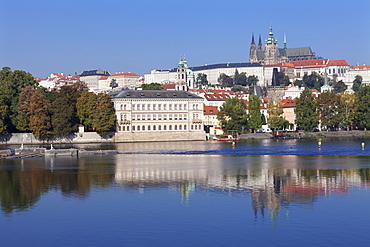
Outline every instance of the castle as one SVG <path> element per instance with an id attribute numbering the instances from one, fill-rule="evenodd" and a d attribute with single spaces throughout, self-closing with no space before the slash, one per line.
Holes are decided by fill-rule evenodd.
<path id="1" fill-rule="evenodd" d="M 284 63 L 292 61 L 305 60 L 311 60 L 316 58 L 315 54 L 312 51 L 310 47 L 294 48 L 287 48 L 286 37 L 284 35 L 284 48 L 278 48 L 278 41 L 274 38 L 273 34 L 272 27 L 270 27 L 269 37 L 265 42 L 265 46 L 263 50 L 261 39 L 261 35 L 259 36 L 259 40 L 258 47 L 256 46 L 254 38 L 254 34 L 252 34 L 252 41 L 250 47 L 250 52 L 249 63 L 259 63 L 263 65 L 271 65 L 280 63 Z"/>

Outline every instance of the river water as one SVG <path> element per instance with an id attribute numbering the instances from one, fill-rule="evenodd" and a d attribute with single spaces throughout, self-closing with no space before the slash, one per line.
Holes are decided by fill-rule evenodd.
<path id="1" fill-rule="evenodd" d="M 0 222 L 1 246 L 315 246 L 369 246 L 370 216 L 370 139 L 322 140 L 319 148 L 317 140 L 248 140 L 237 142 L 234 148 L 228 142 L 185 142 L 131 143 L 104 145 L 75 145 L 74 147 L 88 149 L 118 149 L 121 154 L 97 156 L 0 160 L 0 201 L 1 205 Z M 65 144 L 53 148 L 69 148 Z"/>

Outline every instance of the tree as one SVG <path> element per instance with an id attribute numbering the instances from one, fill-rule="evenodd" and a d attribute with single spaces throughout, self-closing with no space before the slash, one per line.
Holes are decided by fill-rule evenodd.
<path id="1" fill-rule="evenodd" d="M 233 79 L 229 76 L 223 73 L 221 73 L 218 79 L 218 82 L 221 86 L 226 87 L 232 87 L 233 85 Z"/>
<path id="2" fill-rule="evenodd" d="M 343 108 L 340 102 L 340 97 L 335 94 L 335 92 L 331 91 L 329 91 L 321 93 L 318 97 L 317 102 L 317 111 L 321 124 L 322 127 L 326 127 L 329 129 L 336 129 L 341 126 L 340 125 L 342 121 L 343 117 L 345 113 Z"/>
<path id="3" fill-rule="evenodd" d="M 307 75 L 305 74 L 302 81 L 305 86 L 306 87 L 310 89 L 315 89 L 319 91 L 320 91 L 321 86 L 325 85 L 324 84 L 324 78 L 316 73 L 316 72 L 311 73 L 313 74 Z"/>
<path id="4" fill-rule="evenodd" d="M 30 103 L 30 121 L 29 125 L 32 132 L 36 138 L 41 139 L 47 139 L 52 133 L 51 129 L 52 129 L 50 112 L 51 110 L 51 106 L 50 102 L 46 100 L 45 96 L 40 93 L 37 91 L 32 95 Z"/>
<path id="5" fill-rule="evenodd" d="M 208 85 L 207 74 L 202 73 L 198 73 L 196 80 L 196 84 L 199 86 L 200 85 L 205 86 L 203 85 Z"/>
<path id="6" fill-rule="evenodd" d="M 369 129 L 370 127 L 370 86 L 366 85 L 367 86 L 361 86 L 356 96 L 357 96 L 355 100 L 355 107 L 356 105 L 355 112 L 354 117 L 355 117 L 354 121 L 357 127 Z"/>
<path id="7" fill-rule="evenodd" d="M 341 80 L 337 82 L 334 85 L 334 89 L 335 93 L 339 93 L 344 92 L 347 88 L 347 87 L 343 81 Z"/>
<path id="8" fill-rule="evenodd" d="M 17 129 L 21 131 L 31 131 L 29 124 L 30 120 L 31 110 L 30 112 L 30 107 L 31 99 L 36 90 L 35 88 L 30 86 L 25 86 L 27 87 L 23 88 L 20 94 L 19 99 L 18 110 L 18 114 L 17 119 L 18 117 L 17 125 Z"/>
<path id="9" fill-rule="evenodd" d="M 159 83 L 151 83 L 149 84 L 142 84 L 141 86 L 142 90 L 164 90 L 163 85 Z"/>
<path id="10" fill-rule="evenodd" d="M 342 117 L 341 126 L 347 127 L 345 128 L 348 130 L 350 130 L 352 128 L 354 119 L 355 103 L 355 95 L 351 93 L 345 93 L 345 92 L 341 94 L 340 99 L 342 107 L 345 109 L 343 119 Z"/>
<path id="11" fill-rule="evenodd" d="M 363 78 L 361 77 L 363 76 L 357 75 L 356 74 L 355 79 L 353 82 L 353 87 L 352 87 L 355 92 L 357 93 L 359 90 L 361 86 Z"/>
<path id="12" fill-rule="evenodd" d="M 94 128 L 100 135 L 103 135 L 114 127 L 116 119 L 115 111 L 109 95 L 101 93 L 96 95 L 97 94 L 87 92 L 83 92 L 77 101 L 77 110 L 79 118 L 82 124 L 86 125 L 85 126 Z"/>
<path id="13" fill-rule="evenodd" d="M 316 101 L 310 90 L 306 88 L 296 100 L 296 106 L 295 110 L 296 118 L 295 122 L 299 128 L 303 129 L 307 131 L 311 131 L 318 126 L 318 117 L 316 111 Z"/>
<path id="14" fill-rule="evenodd" d="M 247 79 L 246 74 L 245 72 L 239 73 L 237 69 L 235 70 L 234 79 L 234 85 L 238 85 L 245 86 L 247 85 Z"/>
<path id="15" fill-rule="evenodd" d="M 268 106 L 267 112 L 268 114 L 268 118 L 267 120 L 270 128 L 276 130 L 285 129 L 289 124 L 289 122 L 282 116 L 284 111 L 283 110 L 283 105 L 280 103 L 275 104 L 275 102 L 271 100 L 270 99 Z"/>
<path id="16" fill-rule="evenodd" d="M 284 72 L 278 72 L 279 82 L 280 80 L 280 85 L 289 86 L 291 83 L 289 77 L 287 75 L 286 76 Z"/>
<path id="17" fill-rule="evenodd" d="M 258 81 L 259 81 L 257 76 L 253 75 L 249 76 L 248 76 L 247 80 L 248 86 L 255 85 L 257 85 Z"/>
<path id="18" fill-rule="evenodd" d="M 250 128 L 254 132 L 262 127 L 263 122 L 262 119 L 262 114 L 260 110 L 260 100 L 258 96 L 254 95 L 250 95 L 248 101 L 249 99 L 248 111 L 249 119 L 248 123 Z"/>
<path id="19" fill-rule="evenodd" d="M 236 92 L 244 92 L 245 90 L 245 88 L 244 87 L 240 85 L 237 85 L 233 87 L 232 86 L 231 91 Z"/>
<path id="20" fill-rule="evenodd" d="M 18 129 L 16 129 L 18 118 L 17 119 L 18 111 L 19 95 L 22 89 L 27 86 L 37 87 L 38 83 L 36 82 L 31 74 L 27 72 L 19 70 L 11 71 L 10 67 L 3 67 L 0 73 L 0 101 L 3 105 L 7 106 L 7 112 L 5 115 L 4 123 L 7 127 L 7 131 L 14 132 Z"/>
<path id="21" fill-rule="evenodd" d="M 222 127 L 227 130 L 236 130 L 241 131 L 243 127 L 247 126 L 248 123 L 246 110 L 246 106 L 243 100 L 241 99 L 236 98 L 232 98 L 224 102 L 219 111 L 217 117 Z"/>
<path id="22" fill-rule="evenodd" d="M 52 104 L 52 122 L 55 136 L 63 137 L 67 136 L 71 133 L 77 131 L 80 121 L 77 115 L 77 107 L 76 109 L 77 100 L 81 94 L 88 91 L 87 85 L 83 82 L 75 82 L 77 83 L 67 86 L 62 86 L 60 92 L 55 95 L 55 98 Z"/>

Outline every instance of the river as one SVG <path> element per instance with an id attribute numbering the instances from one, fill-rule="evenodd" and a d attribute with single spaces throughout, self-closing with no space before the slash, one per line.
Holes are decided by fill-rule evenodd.
<path id="1" fill-rule="evenodd" d="M 0 160 L 0 197 L 1 209 L 0 220 L 1 246 L 239 246 L 368 246 L 370 193 L 370 139 L 322 139 L 320 147 L 317 140 L 246 140 L 239 142 L 233 147 L 227 142 L 173 142 L 72 145 L 76 148 L 93 149 L 117 149 L 122 154 L 84 157 L 66 157 Z M 70 148 L 68 145 L 54 145 L 55 148 Z"/>

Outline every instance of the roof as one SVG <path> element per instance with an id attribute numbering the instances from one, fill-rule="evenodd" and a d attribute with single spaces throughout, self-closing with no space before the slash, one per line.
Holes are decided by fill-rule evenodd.
<path id="1" fill-rule="evenodd" d="M 204 115 L 217 115 L 218 111 L 218 107 L 216 106 L 208 106 L 204 105 Z"/>
<path id="2" fill-rule="evenodd" d="M 328 59 L 316 59 L 312 60 L 307 60 L 291 61 L 290 63 L 294 65 L 296 67 L 309 67 L 313 66 L 318 67 L 325 67 L 328 62 Z"/>
<path id="3" fill-rule="evenodd" d="M 191 69 L 193 71 L 207 70 L 211 69 L 224 68 L 233 68 L 250 67 L 263 67 L 258 63 L 243 63 L 239 62 L 241 63 L 223 63 L 217 64 L 207 65 L 192 67 L 188 68 Z"/>
<path id="4" fill-rule="evenodd" d="M 351 68 L 352 69 L 358 70 L 361 69 L 370 69 L 370 65 L 358 65 Z"/>
<path id="5" fill-rule="evenodd" d="M 209 101 L 227 101 L 225 100 L 230 99 L 230 96 L 227 94 L 205 94 L 204 97 Z"/>
<path id="6" fill-rule="evenodd" d="M 299 48 L 292 48 L 286 49 L 286 54 L 288 57 L 301 56 L 314 55 L 310 47 L 303 47 Z"/>
<path id="7" fill-rule="evenodd" d="M 203 98 L 193 94 L 186 91 L 176 91 L 156 90 L 123 90 L 125 91 L 121 91 L 116 95 L 110 95 L 114 98 L 175 98 L 190 99 L 188 98 L 195 99 L 201 99 Z"/>
<path id="8" fill-rule="evenodd" d="M 123 75 L 132 76 L 140 76 L 135 73 L 129 72 L 118 72 L 120 73 L 115 73 L 110 76 L 119 76 Z"/>
<path id="9" fill-rule="evenodd" d="M 108 76 L 111 74 L 107 71 L 104 71 L 100 69 L 96 70 L 83 71 L 80 75 L 81 77 L 84 76 L 94 76 L 98 75 L 103 76 Z"/>
<path id="10" fill-rule="evenodd" d="M 102 78 L 101 76 L 99 80 L 106 80 L 110 77 L 108 76 L 102 76 Z"/>
<path id="11" fill-rule="evenodd" d="M 349 66 L 348 62 L 344 59 L 340 59 L 338 60 L 329 60 L 329 62 L 328 66 Z"/>

